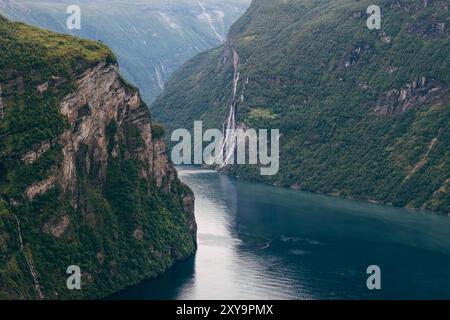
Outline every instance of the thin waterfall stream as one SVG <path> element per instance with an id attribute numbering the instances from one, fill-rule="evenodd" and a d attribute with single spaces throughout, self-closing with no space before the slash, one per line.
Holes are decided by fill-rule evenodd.
<path id="1" fill-rule="evenodd" d="M 230 108 L 226 123 L 224 126 L 224 137 L 221 148 L 221 152 L 218 156 L 221 161 L 217 161 L 218 163 L 222 163 L 221 168 L 225 167 L 229 164 L 231 159 L 234 155 L 234 151 L 236 147 L 235 131 L 236 129 L 236 121 L 237 89 L 240 78 L 240 73 L 238 69 L 239 65 L 239 56 L 235 48 L 232 48 L 233 60 L 233 65 L 234 71 L 233 82 L 232 99 L 230 104 Z"/>
<path id="2" fill-rule="evenodd" d="M 44 296 L 40 288 L 40 283 L 39 285 L 38 277 L 36 272 L 32 261 L 28 257 L 24 249 L 23 239 L 22 236 L 20 224 L 19 220 L 17 216 L 18 215 L 14 215 L 16 221 L 19 240 L 21 252 L 22 252 L 27 263 L 29 270 L 34 282 L 35 286 L 36 293 L 37 293 L 40 299 L 44 299 Z"/>

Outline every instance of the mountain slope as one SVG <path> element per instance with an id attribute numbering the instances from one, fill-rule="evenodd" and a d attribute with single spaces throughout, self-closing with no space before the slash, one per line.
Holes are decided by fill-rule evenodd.
<path id="1" fill-rule="evenodd" d="M 111 47 L 117 55 L 122 71 L 126 78 L 139 87 L 147 104 L 161 92 L 165 82 L 176 68 L 197 53 L 221 44 L 230 26 L 244 11 L 248 6 L 250 0 L 230 0 L 225 2 L 220 0 L 114 0 L 87 1 L 89 0 L 54 0 L 40 1 L 28 0 L 0 0 L 0 12 L 12 19 L 55 31 L 74 35 L 95 40 L 101 40 Z M 81 7 L 81 30 L 68 30 L 66 26 L 66 7 L 76 4 Z"/>
<path id="2" fill-rule="evenodd" d="M 176 172 L 168 160 L 160 128 L 151 124 L 148 108 L 135 88 L 129 85 L 119 76 L 116 58 L 108 48 L 101 44 L 34 28 L 20 23 L 12 23 L 0 16 L 0 102 L 3 112 L 0 122 L 0 299 L 44 299 L 99 298 L 163 272 L 175 262 L 192 254 L 195 248 L 196 227 L 193 212 L 193 196 L 190 190 L 177 179 Z M 81 290 L 67 290 L 67 268 L 72 265 L 80 266 L 82 274 Z"/>
<path id="3" fill-rule="evenodd" d="M 234 70 L 232 59 L 234 50 L 239 57 L 240 80 L 238 87 L 237 119 L 243 125 L 255 128 L 281 128 L 280 172 L 272 177 L 260 177 L 256 168 L 246 167 L 228 168 L 237 176 L 292 188 L 337 195 L 400 206 L 421 207 L 450 214 L 450 92 L 450 29 L 449 6 L 447 1 L 381 1 L 382 30 L 369 30 L 366 26 L 368 1 L 332 1 L 292 0 L 284 1 L 254 0 L 246 14 L 233 25 L 227 44 L 196 56 L 176 72 L 161 95 L 152 106 L 152 112 L 157 120 L 164 122 L 170 128 L 192 128 L 194 120 L 203 120 L 206 127 L 221 128 L 229 110 Z"/>

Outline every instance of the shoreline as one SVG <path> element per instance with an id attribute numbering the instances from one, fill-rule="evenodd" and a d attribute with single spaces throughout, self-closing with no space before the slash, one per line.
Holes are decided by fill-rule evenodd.
<path id="1" fill-rule="evenodd" d="M 450 212 L 446 214 L 444 213 L 428 210 L 423 208 L 419 208 L 406 206 L 396 206 L 391 203 L 384 203 L 384 202 L 371 199 L 366 199 L 349 196 L 343 196 L 338 193 L 327 193 L 316 191 L 310 191 L 301 189 L 300 186 L 296 187 L 296 184 L 289 186 L 282 186 L 271 183 L 250 178 L 249 179 L 234 175 L 226 170 L 216 170 L 214 166 L 202 165 L 182 165 L 176 166 L 177 172 L 179 168 L 188 168 L 186 167 L 195 168 L 199 168 L 225 175 L 230 178 L 245 182 L 256 183 L 277 188 L 295 191 L 299 191 L 305 193 L 325 196 L 337 199 L 356 201 L 356 202 L 363 203 L 397 209 L 405 209 L 413 213 L 417 213 L 421 214 L 441 216 L 450 218 Z"/>

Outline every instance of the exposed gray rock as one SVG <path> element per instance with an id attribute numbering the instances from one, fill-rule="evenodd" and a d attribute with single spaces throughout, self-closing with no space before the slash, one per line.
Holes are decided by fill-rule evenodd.
<path id="1" fill-rule="evenodd" d="M 55 186 L 57 178 L 53 174 L 46 179 L 42 181 L 34 183 L 25 190 L 25 194 L 28 199 L 32 200 L 37 196 L 44 194 Z"/>
<path id="2" fill-rule="evenodd" d="M 34 150 L 27 153 L 23 156 L 21 160 L 25 162 L 27 164 L 31 164 L 38 160 L 44 153 L 50 149 L 52 145 L 50 141 L 45 141 L 47 142 L 44 142 L 38 147 L 36 151 L 34 151 Z"/>
<path id="3" fill-rule="evenodd" d="M 55 222 L 51 223 L 44 224 L 43 231 L 46 233 L 50 234 L 56 238 L 60 238 L 66 231 L 70 225 L 70 220 L 69 216 L 65 215 Z"/>
<path id="4" fill-rule="evenodd" d="M 417 107 L 438 97 L 448 91 L 448 90 L 432 79 L 423 76 L 409 83 L 399 89 L 394 89 L 390 90 L 377 100 L 374 110 L 377 113 L 383 115 L 387 115 L 404 112 L 409 109 Z"/>
<path id="5" fill-rule="evenodd" d="M 44 83 L 38 86 L 37 85 L 37 90 L 39 94 L 41 94 L 47 91 L 49 87 L 49 83 L 48 81 Z"/>

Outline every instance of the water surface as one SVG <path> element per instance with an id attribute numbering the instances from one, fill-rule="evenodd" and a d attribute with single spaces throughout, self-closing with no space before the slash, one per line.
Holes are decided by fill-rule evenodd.
<path id="1" fill-rule="evenodd" d="M 415 299 L 420 298 L 450 299 L 450 219 L 446 217 L 312 194 L 234 180 L 210 170 L 190 168 L 180 168 L 179 177 L 191 187 L 196 196 L 196 217 L 198 224 L 198 250 L 195 256 L 178 264 L 162 276 L 121 292 L 113 297 L 119 299 Z M 378 265 L 381 269 L 381 290 L 369 291 L 366 285 L 367 275 L 366 270 L 369 265 Z"/>

